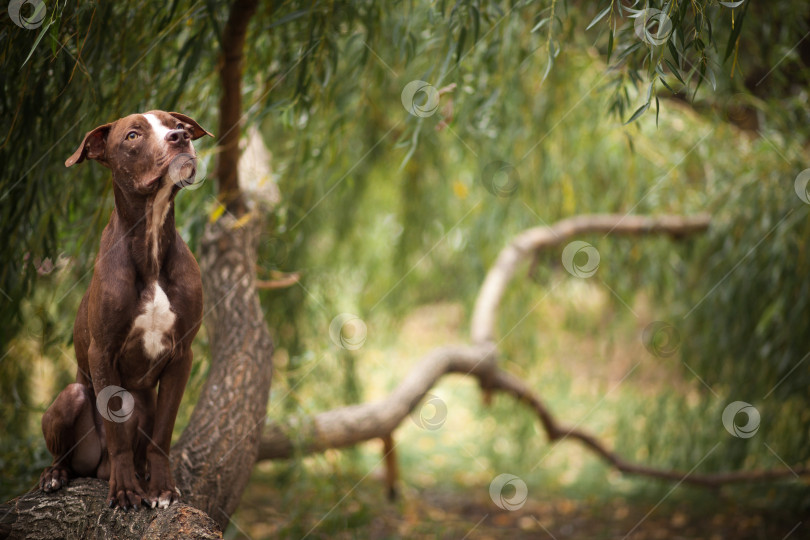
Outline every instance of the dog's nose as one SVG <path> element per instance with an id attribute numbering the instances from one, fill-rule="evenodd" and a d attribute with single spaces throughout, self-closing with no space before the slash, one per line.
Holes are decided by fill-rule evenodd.
<path id="1" fill-rule="evenodd" d="M 186 143 L 190 139 L 190 135 L 186 130 L 180 129 L 175 129 L 167 132 L 165 136 L 165 140 L 171 145 L 178 145 Z"/>

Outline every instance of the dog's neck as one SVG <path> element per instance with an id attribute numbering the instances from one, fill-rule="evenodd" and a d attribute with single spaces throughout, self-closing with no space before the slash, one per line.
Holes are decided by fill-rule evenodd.
<path id="1" fill-rule="evenodd" d="M 113 219 L 117 219 L 116 228 L 120 228 L 120 233 L 130 239 L 129 250 L 136 267 L 144 282 L 156 281 L 164 264 L 166 255 L 174 243 L 175 237 L 174 201 L 178 189 L 171 183 L 163 179 L 164 184 L 154 193 L 147 195 L 128 193 L 114 182 L 115 209 L 113 213 Z"/>

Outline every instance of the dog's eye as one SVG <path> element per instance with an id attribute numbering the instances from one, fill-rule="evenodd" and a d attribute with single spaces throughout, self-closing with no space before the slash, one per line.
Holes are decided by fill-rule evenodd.
<path id="1" fill-rule="evenodd" d="M 178 123 L 176 127 L 176 129 L 185 129 L 184 125 L 182 123 Z"/>
<path id="2" fill-rule="evenodd" d="M 126 135 L 126 139 L 129 140 L 134 140 L 139 137 L 138 133 L 134 131 L 131 131 Z"/>

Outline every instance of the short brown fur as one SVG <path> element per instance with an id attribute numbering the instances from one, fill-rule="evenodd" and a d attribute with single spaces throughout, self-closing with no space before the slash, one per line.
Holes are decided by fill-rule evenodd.
<path id="1" fill-rule="evenodd" d="M 76 381 L 63 390 L 43 416 L 42 430 L 55 462 L 41 474 L 40 486 L 46 493 L 61 488 L 74 476 L 92 476 L 109 480 L 109 505 L 136 509 L 143 503 L 164 507 L 179 499 L 168 461 L 173 426 L 192 364 L 191 344 L 201 324 L 203 305 L 201 277 L 197 262 L 175 228 L 174 199 L 183 183 L 174 184 L 168 173 L 170 163 L 180 155 L 197 159 L 191 141 L 210 134 L 187 115 L 152 110 L 99 126 L 87 134 L 78 149 L 64 164 L 69 167 L 86 159 L 94 159 L 112 171 L 115 208 L 102 236 L 91 283 L 81 302 L 74 325 L 74 343 L 78 366 Z M 170 328 L 159 342 L 161 353 L 151 357 L 146 346 L 145 330 L 133 325 L 148 303 L 155 302 L 157 287 L 164 292 L 174 317 Z M 123 387 L 133 399 L 134 407 L 126 421 L 112 421 L 99 411 L 98 394 L 109 386 Z M 158 137 L 145 115 L 153 114 L 167 131 L 163 138 Z M 106 405 L 113 411 L 122 410 L 123 400 L 115 397 Z"/>

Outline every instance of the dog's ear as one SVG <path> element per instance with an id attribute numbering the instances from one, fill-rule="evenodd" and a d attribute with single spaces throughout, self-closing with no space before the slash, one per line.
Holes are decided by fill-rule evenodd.
<path id="1" fill-rule="evenodd" d="M 212 136 L 213 138 L 213 134 L 209 132 L 202 127 L 193 119 L 183 114 L 175 112 L 170 112 L 169 114 L 179 120 L 190 125 L 191 127 L 191 137 L 193 141 L 205 135 Z"/>
<path id="2" fill-rule="evenodd" d="M 65 166 L 69 167 L 86 159 L 94 159 L 107 166 L 103 158 L 105 151 L 107 137 L 113 124 L 109 123 L 100 126 L 87 133 L 81 144 L 73 154 L 65 162 Z"/>

